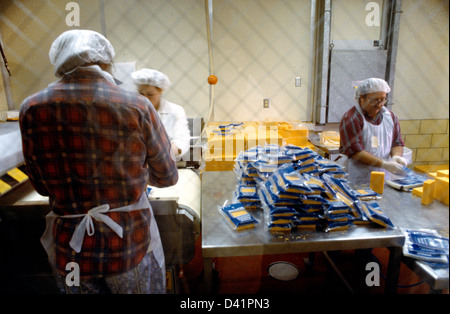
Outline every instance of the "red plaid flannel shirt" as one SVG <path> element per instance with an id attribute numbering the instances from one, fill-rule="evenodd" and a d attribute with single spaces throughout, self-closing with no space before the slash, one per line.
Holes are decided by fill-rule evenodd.
<path id="1" fill-rule="evenodd" d="M 174 185 L 178 179 L 176 164 L 169 154 L 170 144 L 167 134 L 153 107 L 147 99 L 135 93 L 127 91 L 109 82 L 99 74 L 85 69 L 80 69 L 43 90 L 27 98 L 21 106 L 19 118 L 22 136 L 23 152 L 30 181 L 39 194 L 49 196 L 51 209 L 58 215 L 86 214 L 91 208 L 108 203 L 111 209 L 136 203 L 148 184 L 159 187 Z M 137 265 L 146 253 L 150 242 L 149 226 L 150 222 L 150 213 L 148 209 L 129 212 L 116 212 L 107 214 L 123 228 L 123 239 L 102 222 L 94 221 L 95 234 L 91 236 L 85 235 L 81 252 L 77 253 L 68 245 L 76 227 L 82 218 L 57 218 L 53 229 L 57 270 L 63 275 L 67 275 L 65 268 L 68 262 L 76 262 L 80 267 L 81 278 L 109 276 L 127 271 Z"/>
<path id="2" fill-rule="evenodd" d="M 380 112 L 374 120 L 369 116 L 367 114 L 361 115 L 355 107 L 353 107 L 344 114 L 341 120 L 339 129 L 340 131 L 340 153 L 341 153 L 349 157 L 356 153 L 364 150 L 365 148 L 363 141 L 363 133 L 364 119 L 369 123 L 376 125 L 382 124 L 383 116 Z M 405 145 L 401 135 L 400 125 L 397 117 L 393 112 L 386 108 L 390 113 L 394 123 L 394 127 L 392 147 Z"/>

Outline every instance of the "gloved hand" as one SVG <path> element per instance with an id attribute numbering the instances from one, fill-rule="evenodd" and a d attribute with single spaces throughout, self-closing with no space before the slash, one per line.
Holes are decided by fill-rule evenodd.
<path id="1" fill-rule="evenodd" d="M 383 161 L 381 167 L 386 170 L 394 174 L 399 175 L 404 175 L 406 174 L 404 170 L 403 169 L 404 166 L 401 164 L 395 161 Z"/>
<path id="2" fill-rule="evenodd" d="M 393 160 L 400 164 L 404 165 L 402 166 L 407 166 L 407 160 L 404 158 L 400 156 L 393 156 L 393 158 L 392 156 Z"/>

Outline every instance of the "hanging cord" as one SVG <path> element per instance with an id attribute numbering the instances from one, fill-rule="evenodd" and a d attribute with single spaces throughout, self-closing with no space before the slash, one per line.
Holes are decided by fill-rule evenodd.
<path id="1" fill-rule="evenodd" d="M 4 52 L 2 43 L 0 41 L 0 49 L 1 53 L 4 63 L 4 65 L 9 75 L 10 77 L 11 75 L 11 73 L 9 68 L 8 65 L 6 56 Z"/>
<path id="2" fill-rule="evenodd" d="M 208 43 L 209 63 L 210 74 L 213 75 L 214 73 L 213 59 L 212 48 L 212 14 L 213 10 L 212 5 L 212 0 L 205 0 L 205 11 L 206 19 L 207 37 Z M 203 128 L 200 138 L 202 137 L 211 118 L 214 106 L 214 93 L 215 89 L 214 84 L 210 84 L 210 91 L 209 110 L 208 115 Z"/>

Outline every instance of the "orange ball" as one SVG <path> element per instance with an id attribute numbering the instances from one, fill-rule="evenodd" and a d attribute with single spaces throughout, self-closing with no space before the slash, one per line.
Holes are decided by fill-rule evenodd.
<path id="1" fill-rule="evenodd" d="M 210 75 L 208 78 L 208 83 L 212 85 L 215 85 L 216 84 L 218 80 L 216 76 L 214 75 Z"/>

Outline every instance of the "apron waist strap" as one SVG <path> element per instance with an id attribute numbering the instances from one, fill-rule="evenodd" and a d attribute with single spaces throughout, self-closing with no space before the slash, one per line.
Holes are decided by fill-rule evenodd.
<path id="1" fill-rule="evenodd" d="M 83 217 L 83 218 L 76 228 L 69 243 L 72 249 L 74 249 L 78 254 L 81 250 L 83 241 L 86 232 L 90 236 L 94 235 L 95 230 L 93 220 L 94 219 L 97 221 L 105 223 L 109 227 L 121 238 L 123 237 L 123 230 L 121 226 L 116 222 L 104 213 L 111 212 L 127 212 L 148 207 L 143 201 L 142 195 L 141 198 L 138 202 L 134 204 L 121 207 L 110 210 L 109 204 L 106 204 L 92 208 L 86 214 L 68 215 L 57 216 L 57 217 L 66 219 L 71 218 L 76 218 Z M 145 193 L 142 194 L 145 196 Z"/>

